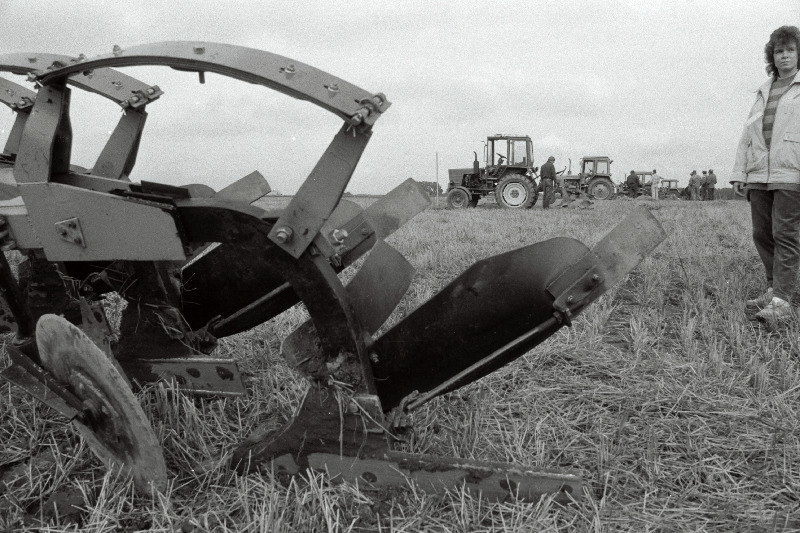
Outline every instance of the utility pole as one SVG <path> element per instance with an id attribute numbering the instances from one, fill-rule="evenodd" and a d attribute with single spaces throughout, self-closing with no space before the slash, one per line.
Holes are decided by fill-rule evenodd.
<path id="1" fill-rule="evenodd" d="M 438 150 L 436 153 L 436 174 L 435 172 L 436 178 L 436 206 L 438 209 L 439 205 L 439 165 Z"/>

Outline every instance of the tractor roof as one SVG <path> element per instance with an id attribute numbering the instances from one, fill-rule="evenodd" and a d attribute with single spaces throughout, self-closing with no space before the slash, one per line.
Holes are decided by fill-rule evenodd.
<path id="1" fill-rule="evenodd" d="M 530 140 L 530 137 L 525 135 L 500 134 L 499 134 L 496 134 L 487 138 L 490 140 L 506 139 L 519 140 Z"/>

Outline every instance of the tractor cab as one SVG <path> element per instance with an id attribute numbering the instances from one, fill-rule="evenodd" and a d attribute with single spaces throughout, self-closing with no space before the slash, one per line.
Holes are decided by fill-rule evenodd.
<path id="1" fill-rule="evenodd" d="M 575 198 L 584 193 L 596 199 L 609 199 L 614 196 L 615 190 L 611 177 L 610 165 L 613 161 L 608 156 L 585 156 L 580 159 L 578 173 L 573 176 L 570 172 L 558 178 L 559 186 L 563 198 Z"/>
<path id="2" fill-rule="evenodd" d="M 487 177 L 501 175 L 511 171 L 528 175 L 532 174 L 535 170 L 532 165 L 533 160 L 531 139 L 527 136 L 499 135 L 489 136 L 484 146 L 484 158 Z"/>

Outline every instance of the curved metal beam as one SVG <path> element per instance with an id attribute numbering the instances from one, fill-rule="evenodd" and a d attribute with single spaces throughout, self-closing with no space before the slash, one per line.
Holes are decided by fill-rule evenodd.
<path id="1" fill-rule="evenodd" d="M 309 101 L 339 116 L 354 126 L 370 127 L 390 104 L 383 94 L 373 94 L 332 75 L 300 62 L 261 50 L 219 43 L 178 41 L 147 44 L 124 49 L 118 47 L 110 54 L 57 66 L 49 70 L 39 69 L 36 80 L 44 85 L 81 73 L 88 73 L 102 67 L 117 67 L 151 65 L 164 65 L 180 70 L 216 73 L 248 82 L 265 86 L 296 98 Z"/>
<path id="2" fill-rule="evenodd" d="M 89 72 L 79 68 L 67 78 L 67 83 L 84 90 L 98 94 L 115 102 L 124 108 L 130 107 L 138 108 L 158 98 L 163 92 L 156 86 L 150 86 L 132 77 L 112 69 L 99 68 Z M 69 65 L 76 66 L 84 59 L 81 57 L 77 58 L 65 55 L 41 53 L 17 53 L 0 55 L 0 72 L 9 72 L 20 75 L 40 74 L 47 69 L 59 69 Z"/>

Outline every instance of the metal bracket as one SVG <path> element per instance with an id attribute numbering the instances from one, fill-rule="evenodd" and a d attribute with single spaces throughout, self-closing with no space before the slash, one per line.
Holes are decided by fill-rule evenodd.
<path id="1" fill-rule="evenodd" d="M 62 240 L 75 244 L 84 248 L 86 248 L 86 242 L 81 228 L 79 219 L 76 217 L 54 223 L 56 230 Z"/>
<path id="2" fill-rule="evenodd" d="M 126 100 L 122 101 L 120 104 L 123 109 L 130 108 L 137 109 L 142 107 L 157 99 L 165 93 L 156 85 L 154 85 L 146 89 L 134 91 L 132 96 Z"/>

